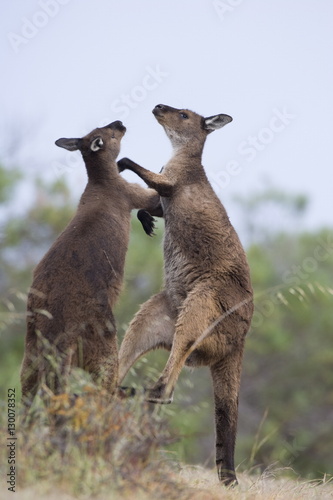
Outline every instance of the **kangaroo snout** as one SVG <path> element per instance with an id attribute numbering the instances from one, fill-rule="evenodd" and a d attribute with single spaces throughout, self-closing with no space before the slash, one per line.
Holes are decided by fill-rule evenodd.
<path id="1" fill-rule="evenodd" d="M 112 129 L 113 130 L 118 130 L 122 132 L 126 132 L 126 128 L 120 120 L 118 120 L 113 122 L 108 125 L 107 126 L 107 127 Z"/>
<path id="2" fill-rule="evenodd" d="M 159 104 L 155 106 L 155 107 L 152 111 L 152 113 L 156 116 L 160 116 L 164 113 L 168 111 L 174 110 L 176 109 L 169 106 L 163 104 Z"/>
<path id="3" fill-rule="evenodd" d="M 156 105 L 152 111 L 152 113 L 156 116 L 158 116 L 162 114 L 163 113 L 164 105 L 160 104 Z"/>

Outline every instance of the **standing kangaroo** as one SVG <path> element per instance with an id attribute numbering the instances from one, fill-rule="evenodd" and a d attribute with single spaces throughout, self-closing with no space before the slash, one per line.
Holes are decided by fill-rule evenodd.
<path id="1" fill-rule="evenodd" d="M 157 105 L 152 112 L 163 127 L 173 146 L 173 156 L 160 174 L 153 173 L 125 158 L 118 163 L 120 167 L 132 170 L 159 193 L 165 221 L 164 253 L 165 267 L 165 289 L 143 304 L 129 326 L 120 349 L 119 358 L 119 381 L 123 379 L 135 360 L 148 351 L 161 347 L 171 351 L 167 364 L 159 379 L 152 389 L 146 391 L 148 401 L 156 403 L 171 403 L 176 382 L 183 366 L 209 366 L 213 380 L 216 426 L 216 461 L 219 479 L 226 485 L 237 482 L 234 467 L 234 453 L 238 412 L 238 400 L 242 359 L 245 337 L 249 329 L 253 311 L 253 295 L 248 264 L 243 248 L 223 206 L 210 185 L 201 162 L 203 147 L 208 134 L 230 122 L 233 118 L 222 114 L 205 118 L 189 110 L 177 109 L 164 105 Z"/>
<path id="2" fill-rule="evenodd" d="M 76 214 L 34 270 L 33 282 L 28 297 L 27 331 L 24 357 L 21 370 L 22 400 L 29 407 L 42 381 L 56 393 L 60 390 L 62 378 L 66 376 L 72 366 L 80 366 L 89 372 L 112 394 L 116 388 L 118 375 L 118 357 L 115 321 L 112 310 L 120 292 L 123 279 L 125 257 L 129 239 L 131 209 L 138 208 L 153 209 L 160 197 L 154 190 L 126 182 L 119 174 L 116 159 L 120 150 L 120 143 L 126 129 L 120 121 L 116 121 L 107 126 L 96 129 L 81 139 L 58 139 L 55 144 L 70 151 L 79 150 L 82 154 L 88 174 L 88 183 L 80 201 Z"/>

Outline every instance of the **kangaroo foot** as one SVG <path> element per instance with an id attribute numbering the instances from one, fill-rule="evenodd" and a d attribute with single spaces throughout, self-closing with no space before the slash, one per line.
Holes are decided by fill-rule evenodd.
<path id="1" fill-rule="evenodd" d="M 151 389 L 146 389 L 145 392 L 145 397 L 146 401 L 157 404 L 168 404 L 172 403 L 173 399 L 173 392 L 168 398 L 165 394 L 165 387 L 166 386 L 162 385 L 161 386 L 155 387 Z"/>
<path id="2" fill-rule="evenodd" d="M 117 387 L 116 391 L 116 395 L 121 399 L 126 399 L 132 397 L 133 397 L 137 394 L 137 390 L 135 388 L 129 387 L 125 387 L 121 386 L 123 387 Z"/>
<path id="3" fill-rule="evenodd" d="M 168 404 L 172 403 L 173 399 L 173 394 L 167 398 L 163 393 L 162 387 L 155 388 L 149 389 L 145 388 L 141 390 L 136 389 L 131 387 L 126 387 L 122 386 L 117 388 L 117 393 L 116 391 L 117 396 L 121 399 L 125 399 L 139 395 L 143 394 L 147 402 L 158 404 Z"/>
<path id="4" fill-rule="evenodd" d="M 234 471 L 220 469 L 218 463 L 218 474 L 221 484 L 229 488 L 233 488 L 238 485 L 238 482 L 235 474 Z"/>

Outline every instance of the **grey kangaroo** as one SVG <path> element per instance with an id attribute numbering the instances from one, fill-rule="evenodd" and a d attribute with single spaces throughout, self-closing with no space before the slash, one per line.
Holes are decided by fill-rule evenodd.
<path id="1" fill-rule="evenodd" d="M 65 381 L 71 366 L 79 366 L 90 372 L 111 395 L 116 388 L 118 376 L 118 356 L 115 321 L 113 314 L 113 307 L 120 293 L 123 277 L 125 257 L 129 239 L 131 210 L 135 208 L 153 209 L 160 197 L 154 190 L 126 182 L 119 174 L 116 159 L 120 150 L 120 143 L 126 129 L 120 121 L 116 121 L 107 126 L 95 129 L 83 138 L 67 139 L 63 138 L 56 141 L 56 145 L 71 151 L 79 150 L 82 154 L 88 174 L 88 183 L 79 203 L 76 214 L 34 270 L 33 281 L 28 297 L 27 312 L 27 329 L 24 357 L 21 370 L 22 400 L 26 407 L 30 406 L 39 386 L 43 382 L 56 393 L 60 391 L 61 381 Z"/>
<path id="2" fill-rule="evenodd" d="M 175 385 L 183 366 L 209 366 L 213 381 L 216 427 L 216 462 L 219 479 L 226 485 L 237 483 L 234 465 L 234 453 L 238 413 L 238 401 L 242 360 L 245 337 L 249 329 L 253 312 L 253 295 L 248 264 L 243 248 L 223 206 L 210 185 L 201 162 L 203 148 L 207 135 L 229 123 L 232 119 L 229 115 L 220 114 L 206 118 L 186 109 L 177 109 L 161 104 L 154 107 L 153 114 L 163 127 L 173 146 L 173 155 L 160 174 L 152 173 L 126 158 L 119 161 L 120 167 L 130 169 L 142 178 L 148 185 L 159 193 L 165 221 L 164 254 L 165 285 L 163 290 L 144 303 L 130 324 L 119 351 L 119 382 L 123 379 L 131 366 L 138 358 L 152 349 L 165 348 L 171 352 L 164 370 L 155 385 L 146 391 L 146 400 L 156 403 L 171 403 Z M 159 205 L 150 214 L 161 215 Z"/>

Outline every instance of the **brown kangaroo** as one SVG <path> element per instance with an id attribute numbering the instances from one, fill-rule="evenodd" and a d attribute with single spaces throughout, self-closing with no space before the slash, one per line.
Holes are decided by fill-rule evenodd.
<path id="1" fill-rule="evenodd" d="M 116 388 L 118 375 L 118 357 L 115 322 L 112 310 L 120 292 L 123 279 L 125 256 L 129 239 L 131 209 L 143 207 L 152 210 L 160 198 L 155 191 L 125 181 L 119 174 L 116 159 L 120 150 L 120 143 L 126 129 L 120 121 L 116 121 L 107 126 L 96 129 L 81 139 L 58 139 L 56 145 L 71 151 L 81 150 L 88 175 L 88 182 L 78 206 L 77 213 L 34 270 L 33 281 L 28 297 L 27 312 L 27 329 L 24 357 L 21 370 L 22 399 L 26 407 L 30 406 L 39 386 L 43 382 L 57 394 L 63 382 L 72 366 L 79 366 L 86 370 L 112 394 Z"/>
<path id="2" fill-rule="evenodd" d="M 206 365 L 210 367 L 214 391 L 216 426 L 216 461 L 219 479 L 226 485 L 237 482 L 234 467 L 234 452 L 238 412 L 238 400 L 244 342 L 253 315 L 253 295 L 248 264 L 243 248 L 223 206 L 210 185 L 201 162 L 203 148 L 207 135 L 214 130 L 222 127 L 232 120 L 230 116 L 222 114 L 206 118 L 186 109 L 177 109 L 164 105 L 157 105 L 152 112 L 163 127 L 173 146 L 173 155 L 160 174 L 153 173 L 125 158 L 118 163 L 121 167 L 131 169 L 160 194 L 165 223 L 164 251 L 165 269 L 165 285 L 164 290 L 150 298 L 140 309 L 130 324 L 120 349 L 119 358 L 119 381 L 123 379 L 131 366 L 141 355 L 153 349 L 164 348 L 171 351 L 166 367 L 153 388 L 146 391 L 148 401 L 156 403 L 170 403 L 176 382 L 184 364 L 191 366 Z"/>

